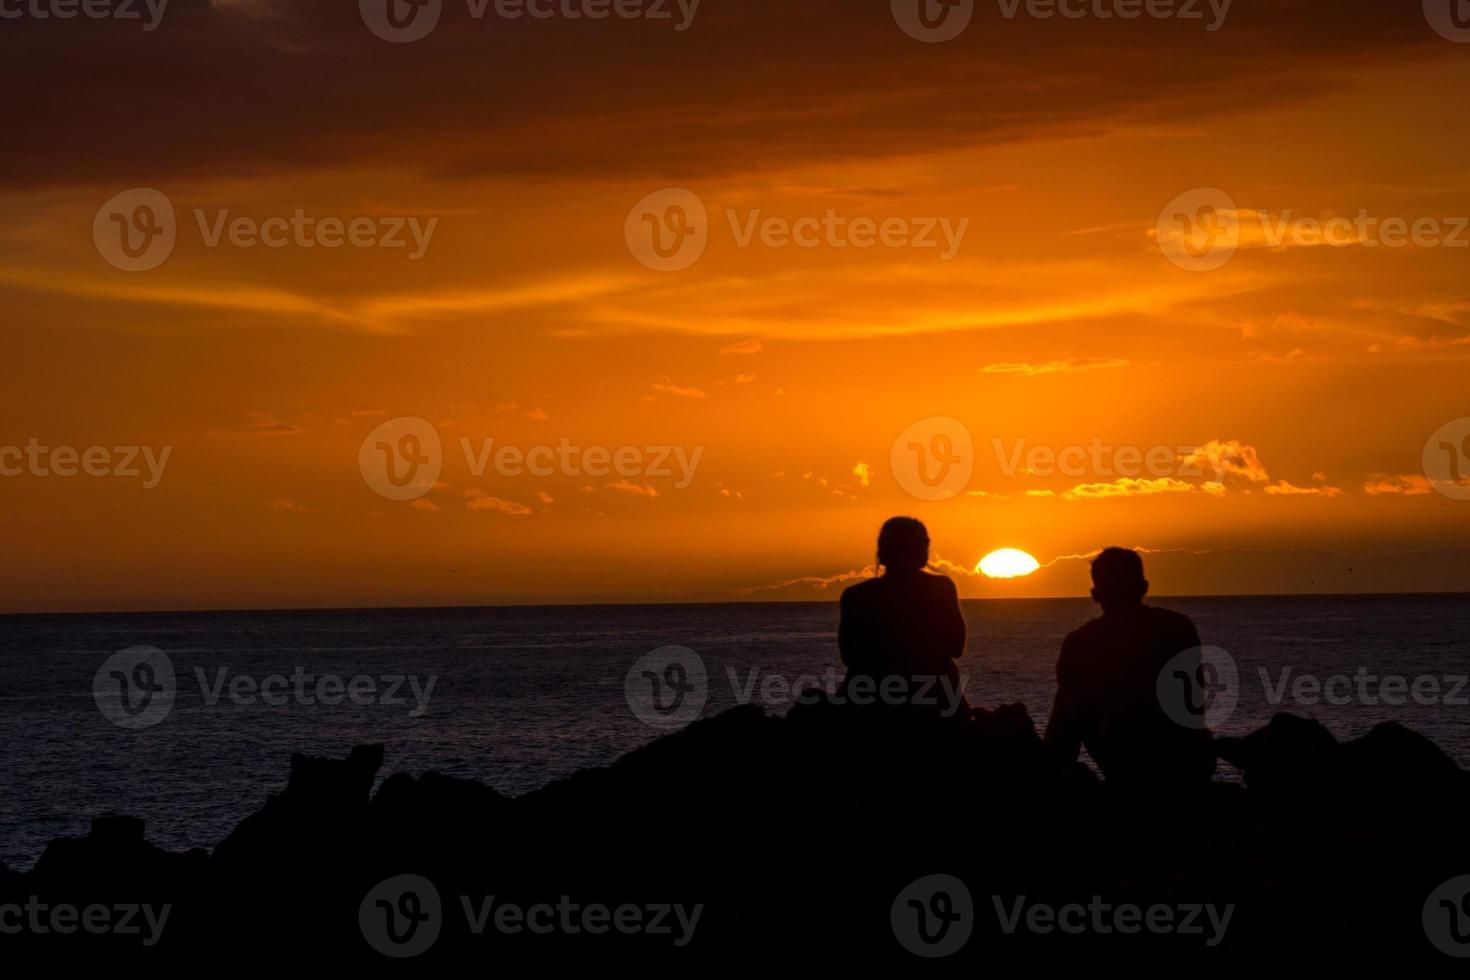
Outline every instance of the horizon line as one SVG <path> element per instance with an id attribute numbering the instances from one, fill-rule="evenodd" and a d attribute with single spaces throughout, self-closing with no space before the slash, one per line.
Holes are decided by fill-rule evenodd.
<path id="1" fill-rule="evenodd" d="M 757 606 L 837 604 L 839 596 L 819 599 L 619 601 L 478 603 L 446 605 L 405 605 L 226 607 L 207 608 L 8 611 L 0 612 L 0 620 L 35 617 L 128 616 L 141 615 L 217 615 L 259 613 L 292 613 L 455 612 L 482 610 L 502 610 L 695 606 Z M 1225 599 L 1416 598 L 1469 596 L 1468 590 L 1344 592 L 1151 594 L 1148 598 L 1163 600 Z M 960 602 L 1021 602 L 1094 601 L 1087 594 L 1057 596 L 1008 596 L 960 597 Z"/>

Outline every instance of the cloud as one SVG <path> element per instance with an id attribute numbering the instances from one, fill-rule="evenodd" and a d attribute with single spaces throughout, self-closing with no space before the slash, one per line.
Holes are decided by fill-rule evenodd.
<path id="1" fill-rule="evenodd" d="M 256 435 L 294 435 L 303 433 L 307 430 L 293 423 L 287 422 L 267 413 L 249 413 L 250 422 L 237 431 L 247 434 Z"/>
<path id="2" fill-rule="evenodd" d="M 861 487 L 870 487 L 873 473 L 872 467 L 868 464 L 863 462 L 858 462 L 853 468 L 852 472 L 857 478 Z"/>
<path id="3" fill-rule="evenodd" d="M 89 298 L 203 310 L 219 310 L 270 317 L 287 317 L 325 327 L 377 335 L 405 334 L 414 322 L 475 315 L 506 314 L 530 310 L 556 310 L 571 304 L 615 296 L 637 288 L 637 280 L 622 276 L 597 275 L 552 279 L 494 289 L 481 288 L 395 293 L 345 298 L 318 298 L 288 289 L 230 282 L 205 282 L 198 276 L 172 283 L 162 271 L 145 282 L 96 281 L 37 268 L 24 269 L 0 268 L 0 281 L 27 290 Z"/>
<path id="4" fill-rule="evenodd" d="M 1224 491 L 1218 483 L 1208 483 L 1201 486 L 1169 477 L 1153 479 L 1120 478 L 1111 482 L 1083 484 L 1066 491 L 1062 496 L 1069 500 L 1102 499 L 1143 496 L 1154 496 L 1162 494 L 1204 492 L 1215 496 Z"/>
<path id="5" fill-rule="evenodd" d="M 1247 352 L 1247 356 L 1252 359 L 1265 362 L 1282 363 L 1294 361 L 1306 356 L 1310 352 L 1303 348 L 1292 348 L 1292 349 L 1280 352 L 1254 350 Z"/>
<path id="6" fill-rule="evenodd" d="M 626 480 L 619 480 L 606 484 L 607 488 L 636 496 L 648 498 L 654 498 L 658 496 L 657 490 L 649 485 L 636 484 Z"/>
<path id="7" fill-rule="evenodd" d="M 988 365 L 981 369 L 982 373 L 993 374 L 1011 374 L 1029 376 L 1121 368 L 1129 366 L 1129 362 L 1121 359 L 1083 358 L 1071 358 L 1064 360 L 1052 361 L 1041 364 L 1019 363 L 1000 363 Z"/>
<path id="8" fill-rule="evenodd" d="M 283 513 L 314 513 L 314 511 L 299 504 L 285 497 L 279 497 L 267 502 L 266 507 L 274 512 Z"/>
<path id="9" fill-rule="evenodd" d="M 854 569 L 825 576 L 802 576 L 767 585 L 738 590 L 742 595 L 771 591 L 806 590 L 825 591 L 834 587 L 877 577 L 879 569 L 875 564 L 861 569 Z M 981 577 L 976 569 L 938 556 L 932 558 L 927 567 L 932 571 L 966 577 Z"/>
<path id="10" fill-rule="evenodd" d="M 1470 346 L 1470 335 L 1444 336 L 1440 334 L 1428 337 L 1402 336 L 1394 341 L 1393 346 L 1396 350 L 1409 352 L 1427 350 L 1434 350 Z M 1368 349 L 1370 353 L 1382 353 L 1385 349 L 1384 344 L 1374 344 Z"/>
<path id="11" fill-rule="evenodd" d="M 1371 496 L 1388 495 L 1417 496 L 1432 493 L 1434 489 L 1432 482 L 1422 474 L 1407 474 L 1405 475 L 1376 475 L 1364 484 L 1363 490 Z"/>
<path id="12" fill-rule="evenodd" d="M 493 496 L 488 495 L 476 488 L 472 488 L 465 491 L 466 509 L 477 511 L 494 511 L 513 516 L 524 516 L 532 513 L 530 508 L 518 503 Z"/>
<path id="13" fill-rule="evenodd" d="M 636 290 L 639 286 L 637 279 L 621 275 L 589 274 L 569 276 L 555 276 L 528 283 L 519 282 L 491 288 L 462 288 L 378 295 L 337 307 L 323 307 L 325 315 L 372 332 L 392 333 L 400 331 L 404 322 L 476 314 L 490 314 L 562 307 L 573 302 L 588 301 Z"/>
<path id="14" fill-rule="evenodd" d="M 719 353 L 723 355 L 754 355 L 763 352 L 763 346 L 759 340 L 747 340 L 730 344 L 720 348 Z"/>
<path id="15" fill-rule="evenodd" d="M 1320 324 L 1313 320 L 1291 311 L 1271 317 L 1248 317 L 1239 324 L 1242 339 L 1258 339 L 1278 332 L 1313 332 L 1320 329 Z"/>
<path id="16" fill-rule="evenodd" d="M 1341 496 L 1343 491 L 1339 488 L 1330 486 L 1310 487 L 1298 487 L 1282 479 L 1278 483 L 1264 487 L 1265 493 L 1273 495 L 1302 495 L 1319 496 L 1331 498 Z"/>
<path id="17" fill-rule="evenodd" d="M 438 513 L 442 509 L 427 498 L 420 498 L 413 501 L 412 508 L 431 513 Z"/>
<path id="18" fill-rule="evenodd" d="M 369 35 L 354 3 L 231 2 L 171 4 L 165 26 L 157 32 L 65 30 L 32 18 L 8 23 L 0 79 L 7 91 L 45 91 L 47 111 L 26 113 L 26 139 L 11 142 L 0 161 L 0 183 L 34 186 L 149 180 L 158 185 L 196 178 L 351 165 L 363 160 L 446 179 L 480 176 L 638 177 L 666 182 L 761 168 L 773 159 L 813 163 L 893 157 L 923 146 L 941 151 L 1031 139 L 1088 136 L 1122 125 L 1200 127 L 1223 115 L 1262 111 L 1311 94 L 1351 88 L 1366 62 L 1448 59 L 1461 53 L 1426 30 L 1419 5 L 1362 0 L 1330 19 L 1308 3 L 1235 5 L 1227 29 L 1208 35 L 1209 44 L 1181 44 L 1178 22 L 1143 19 L 1066 32 L 980 4 L 973 27 L 948 45 L 919 45 L 902 36 L 886 3 L 854 4 L 849 0 L 759 0 L 701 8 L 692 29 L 676 32 L 673 21 L 587 22 L 471 17 L 464 4 L 447 4 L 436 32 L 420 43 L 391 46 Z M 150 106 L 148 113 L 117 113 L 94 85 L 74 83 L 78 64 L 93 78 L 125 79 L 129 104 Z M 373 79 L 373 111 L 363 110 L 361 79 Z M 619 138 L 588 142 L 586 132 L 599 127 Z"/>
<path id="19" fill-rule="evenodd" d="M 871 565 L 863 569 L 848 571 L 828 576 L 804 576 L 764 586 L 759 586 L 742 590 L 745 594 L 766 591 L 777 591 L 801 587 L 814 588 L 820 591 L 825 591 L 833 586 L 876 577 L 877 573 L 877 565 Z"/>
<path id="20" fill-rule="evenodd" d="M 1193 451 L 1182 456 L 1181 460 L 1186 467 L 1207 468 L 1216 475 L 1218 480 L 1227 476 L 1238 477 L 1257 483 L 1268 483 L 1270 478 L 1254 447 L 1235 440 L 1211 440 Z"/>
<path id="21" fill-rule="evenodd" d="M 1218 301 L 1221 291 L 1233 288 L 1230 269 L 1207 279 L 1174 279 L 1158 282 L 1118 276 L 1113 265 L 1085 259 L 1068 260 L 1046 257 L 980 264 L 960 271 L 937 262 L 887 265 L 880 280 L 865 266 L 831 270 L 821 276 L 782 277 L 801 293 L 799 301 L 753 287 L 748 277 L 699 281 L 662 281 L 588 307 L 583 317 L 589 332 L 616 333 L 651 331 L 717 335 L 758 330 L 766 337 L 833 340 L 1063 324 L 1070 321 L 1115 319 L 1134 324 L 1142 313 L 1170 317 L 1179 306 Z M 916 291 L 924 294 L 922 304 L 911 299 Z M 701 315 L 690 316 L 690 308 L 697 304 Z"/>
<path id="22" fill-rule="evenodd" d="M 666 376 L 660 382 L 653 385 L 655 391 L 684 398 L 697 399 L 703 399 L 707 397 L 707 393 L 699 388 L 677 385 Z"/>
<path id="23" fill-rule="evenodd" d="M 1288 209 L 1274 213 L 1266 209 L 1219 211 L 1233 220 L 1236 240 L 1234 248 L 1260 250 L 1280 253 L 1292 249 L 1338 248 L 1367 244 L 1370 248 L 1376 240 L 1370 227 L 1359 227 L 1353 219 L 1338 215 L 1317 215 L 1301 213 Z M 1194 244 L 1207 245 L 1199 236 L 1203 226 L 1181 224 L 1161 228 L 1149 228 L 1147 235 L 1173 251 L 1191 251 Z M 1243 324 L 1243 335 L 1250 336 L 1250 327 L 1261 325 L 1259 321 L 1250 325 Z M 1281 325 L 1289 327 L 1293 323 L 1288 319 Z M 1301 320 L 1296 326 L 1303 326 L 1309 321 Z"/>
<path id="24" fill-rule="evenodd" d="M 876 577 L 878 573 L 877 565 L 870 565 L 864 568 L 849 570 L 825 576 L 811 575 L 788 579 L 776 583 L 737 590 L 741 594 L 751 594 L 770 591 L 791 591 L 804 590 L 825 591 L 833 587 Z M 935 554 L 926 567 L 933 572 L 981 582 L 989 581 L 989 577 L 979 570 L 978 563 L 964 564 Z M 1179 548 L 1157 548 L 1135 545 L 1130 549 L 1145 555 L 1172 554 L 1202 556 L 1213 554 L 1211 550 L 1202 550 Z M 1078 561 L 1089 562 L 1101 552 L 1099 548 L 1083 554 L 1062 554 L 1040 564 L 1040 569 L 1049 569 L 1063 563 Z"/>

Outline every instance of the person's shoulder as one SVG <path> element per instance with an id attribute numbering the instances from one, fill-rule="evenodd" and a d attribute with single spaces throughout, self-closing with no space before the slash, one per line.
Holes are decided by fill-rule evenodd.
<path id="1" fill-rule="evenodd" d="M 860 600 L 880 588 L 880 578 L 870 578 L 849 586 L 841 593 L 841 601 L 846 602 L 853 600 Z"/>
<path id="2" fill-rule="evenodd" d="M 1067 674 L 1077 665 L 1091 660 L 1094 651 L 1104 645 L 1101 638 L 1104 629 L 1103 620 L 1100 616 L 1085 623 L 1067 634 L 1062 642 L 1058 659 L 1058 669 L 1061 674 Z"/>
<path id="3" fill-rule="evenodd" d="M 1101 616 L 1092 619 L 1068 633 L 1064 641 L 1064 645 L 1084 644 L 1102 633 L 1105 628 L 1106 618 Z"/>
<path id="4" fill-rule="evenodd" d="M 1153 606 L 1145 606 L 1147 613 L 1155 627 L 1169 632 L 1190 633 L 1197 632 L 1195 625 L 1190 617 L 1177 611 Z"/>
<path id="5" fill-rule="evenodd" d="M 948 577 L 940 574 L 926 572 L 922 573 L 924 581 L 927 587 L 937 592 L 946 594 L 957 595 L 957 587 L 954 581 Z"/>

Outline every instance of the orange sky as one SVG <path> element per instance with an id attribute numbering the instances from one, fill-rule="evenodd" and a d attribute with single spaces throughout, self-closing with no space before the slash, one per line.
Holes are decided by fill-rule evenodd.
<path id="1" fill-rule="evenodd" d="M 1470 589 L 1470 485 L 1424 464 L 1425 441 L 1451 439 L 1470 478 L 1470 306 L 1470 137 L 1470 48 L 1435 33 L 1417 4 L 1238 3 L 1218 31 L 1181 20 L 1011 19 L 982 2 L 962 36 L 932 45 L 907 37 L 884 3 L 703 1 L 687 31 L 657 20 L 475 19 L 451 0 L 431 35 L 404 45 L 375 38 L 352 5 L 174 0 L 154 31 L 121 22 L 6 20 L 0 77 L 24 96 L 0 108 L 0 286 L 9 358 L 0 449 L 138 447 L 169 455 L 158 478 L 43 474 L 29 463 L 0 478 L 6 543 L 0 608 L 8 611 L 460 603 L 821 598 L 869 562 L 878 523 L 896 512 L 922 517 L 965 596 L 1078 594 L 1088 553 L 1110 543 L 1147 548 L 1155 591 L 1177 593 Z M 376 494 L 358 457 L 370 432 L 402 416 L 426 420 L 440 440 L 439 475 L 409 501 Z M 1156 230 L 1165 205 L 1196 188 L 1219 188 L 1235 206 L 1238 247 L 1217 269 L 1182 269 Z M 963 423 L 970 476 L 944 500 L 914 497 L 893 445 L 910 425 L 941 417 Z M 175 211 L 173 252 L 148 272 L 117 269 L 105 204 L 130 188 L 156 188 Z M 403 223 L 406 248 L 232 245 L 228 224 L 297 214 L 381 230 Z M 469 459 L 493 446 L 655 449 L 628 472 L 475 473 Z M 694 198 L 706 211 L 704 253 L 685 268 L 655 272 L 630 229 Z M 1441 241 L 1321 243 L 1308 222 L 1359 216 L 1433 222 Z M 967 573 L 987 551 L 1023 547 L 1047 566 L 1033 577 L 1000 584 Z M 1063 473 L 1008 471 L 1008 457 L 1099 446 L 1114 450 Z M 766 219 L 841 226 L 801 247 L 759 230 Z M 698 462 L 686 478 L 641 470 L 664 446 Z M 1162 470 L 1126 477 L 1128 455 L 1158 448 Z M 850 236 L 866 221 L 891 233 L 862 248 Z M 932 226 L 934 249 L 903 244 Z"/>

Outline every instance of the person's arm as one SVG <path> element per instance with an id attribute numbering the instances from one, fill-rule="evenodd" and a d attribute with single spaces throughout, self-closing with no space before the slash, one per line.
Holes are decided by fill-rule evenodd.
<path id="1" fill-rule="evenodd" d="M 851 671 L 861 659 L 859 649 L 861 629 L 857 626 L 853 600 L 851 590 L 843 591 L 840 602 L 840 617 L 838 635 L 839 653 L 843 665 Z"/>
<path id="2" fill-rule="evenodd" d="M 944 582 L 949 594 L 941 636 L 941 648 L 948 659 L 957 660 L 963 656 L 966 650 L 967 626 L 959 600 L 957 589 L 952 580 L 944 578 Z"/>
<path id="3" fill-rule="evenodd" d="M 1179 650 L 1184 650 L 1197 649 L 1203 646 L 1196 627 L 1192 620 L 1186 617 L 1184 620 L 1184 624 L 1182 644 Z"/>
<path id="4" fill-rule="evenodd" d="M 1079 716 L 1079 700 L 1071 674 L 1071 665 L 1075 652 L 1073 639 L 1070 634 L 1064 642 L 1057 666 L 1058 690 L 1042 741 L 1058 760 L 1064 763 L 1077 762 L 1082 744 L 1082 729 Z"/>
<path id="5" fill-rule="evenodd" d="M 1189 656 L 1176 665 L 1176 675 L 1181 668 L 1189 675 L 1198 676 L 1202 661 L 1202 644 L 1195 624 L 1186 616 L 1175 614 L 1168 620 L 1168 628 L 1161 638 L 1156 655 L 1158 662 L 1155 673 L 1139 677 L 1134 681 L 1135 696 L 1141 699 L 1157 698 L 1154 689 L 1157 680 L 1156 673 L 1182 654 L 1189 653 Z"/>

